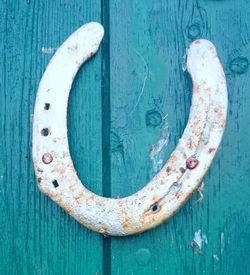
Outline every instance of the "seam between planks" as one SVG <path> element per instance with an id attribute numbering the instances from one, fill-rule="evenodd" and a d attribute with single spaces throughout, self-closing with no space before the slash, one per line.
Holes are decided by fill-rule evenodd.
<path id="1" fill-rule="evenodd" d="M 110 21 L 110 7 L 109 0 L 101 0 L 101 16 L 102 24 L 104 28 L 105 32 L 102 47 L 102 90 L 101 88 L 102 106 L 102 184 L 103 196 L 107 197 L 111 197 L 111 171 L 110 148 L 110 125 L 111 121 L 110 102 L 110 27 L 109 29 Z M 102 265 L 103 271 L 103 275 L 111 275 L 111 239 L 107 237 L 103 236 L 103 261 Z"/>

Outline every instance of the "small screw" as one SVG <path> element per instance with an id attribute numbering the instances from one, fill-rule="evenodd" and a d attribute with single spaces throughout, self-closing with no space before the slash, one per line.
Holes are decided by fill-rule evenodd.
<path id="1" fill-rule="evenodd" d="M 199 163 L 199 161 L 194 157 L 189 157 L 186 161 L 186 166 L 188 169 L 192 169 L 196 168 Z"/>
<path id="2" fill-rule="evenodd" d="M 53 158 L 51 154 L 49 153 L 45 153 L 42 158 L 43 163 L 48 164 L 52 162 L 53 160 Z"/>

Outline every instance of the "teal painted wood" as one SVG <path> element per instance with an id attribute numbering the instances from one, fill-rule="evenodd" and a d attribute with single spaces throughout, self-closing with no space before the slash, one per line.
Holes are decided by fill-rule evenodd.
<path id="1" fill-rule="evenodd" d="M 249 214 L 250 210 L 249 197 L 250 192 L 249 169 L 250 153 L 248 139 L 250 133 L 249 112 L 250 97 L 248 91 L 250 86 L 248 65 L 250 48 L 250 3 L 246 1 L 170 1 L 111 1 L 110 11 L 111 83 L 111 195 L 120 197 L 131 194 L 143 186 L 161 166 L 173 149 L 185 126 L 191 98 L 191 84 L 188 74 L 182 70 L 183 57 L 186 48 L 191 41 L 200 37 L 210 39 L 216 46 L 227 75 L 229 92 L 229 110 L 228 123 L 221 149 L 205 179 L 204 200 L 197 204 L 198 196 L 194 195 L 178 214 L 158 228 L 137 236 L 126 238 L 111 238 L 111 274 L 250 274 L 249 256 L 250 224 Z M 152 159 L 152 148 L 158 148 L 159 144 L 164 144 L 165 139 L 167 144 Z M 195 232 L 203 244 L 200 249 L 193 241 Z"/>
<path id="2" fill-rule="evenodd" d="M 58 46 L 78 27 L 91 20 L 101 21 L 101 1 L 2 1 L 0 6 L 1 34 L 1 118 L 1 167 L 0 204 L 1 208 L 0 227 L 1 232 L 0 274 L 102 274 L 102 237 L 87 230 L 81 226 L 49 199 L 39 192 L 35 182 L 31 157 L 31 132 L 33 107 L 38 84 L 47 64 Z M 90 189 L 98 193 L 102 193 L 101 128 L 101 53 L 100 53 L 80 71 L 75 81 L 70 100 L 69 113 L 69 127 L 70 147 L 76 167 L 82 179 Z"/>
<path id="3" fill-rule="evenodd" d="M 0 45 L 1 49 L 0 106 L 1 143 L 0 168 L 0 274 L 192 274 L 249 274 L 250 236 L 249 200 L 250 188 L 249 173 L 250 147 L 248 141 L 250 130 L 249 58 L 250 44 L 250 3 L 246 0 L 235 1 L 231 0 L 217 1 L 213 0 L 155 1 L 72 1 L 63 0 L 59 1 L 3 1 L 0 5 Z M 74 84 L 70 99 L 68 124 L 70 147 L 74 163 L 81 179 L 87 187 L 96 193 L 114 197 L 121 197 L 131 194 L 141 188 L 158 170 L 174 148 L 187 122 L 191 96 L 191 84 L 187 73 L 182 70 L 183 57 L 186 48 L 193 39 L 200 37 L 211 39 L 216 46 L 227 75 L 229 91 L 229 104 L 228 123 L 221 149 L 205 179 L 204 200 L 197 204 L 198 195 L 194 195 L 178 214 L 161 226 L 143 234 L 126 238 L 107 238 L 86 230 L 37 190 L 31 159 L 31 127 L 33 107 L 38 83 L 46 66 L 55 50 L 77 27 L 91 20 L 104 21 L 106 33 L 100 53 L 80 70 Z M 203 243 L 201 249 L 192 242 L 196 231 Z M 163 147 L 159 153 L 153 154 L 159 145 L 160 140 Z"/>

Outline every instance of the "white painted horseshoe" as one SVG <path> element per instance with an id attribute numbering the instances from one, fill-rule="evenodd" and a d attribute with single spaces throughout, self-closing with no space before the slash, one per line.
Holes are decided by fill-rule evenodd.
<path id="1" fill-rule="evenodd" d="M 163 222 L 175 213 L 199 186 L 214 157 L 220 143 L 225 127 L 227 111 L 227 92 L 225 76 L 214 46 L 211 42 L 202 39 L 194 41 L 189 47 L 187 57 L 187 69 L 191 76 L 193 84 L 193 93 L 189 119 L 183 134 L 176 148 L 160 172 L 143 188 L 133 195 L 119 199 L 101 197 L 86 189 L 78 177 L 71 158 L 69 150 L 67 132 L 67 110 L 68 98 L 73 80 L 80 66 L 97 51 L 104 33 L 103 28 L 100 24 L 92 22 L 83 26 L 73 33 L 60 47 L 51 60 L 40 82 L 36 99 L 33 124 L 33 161 L 38 185 L 40 190 L 47 195 L 80 223 L 93 230 L 108 235 L 129 235 L 147 230 Z"/>

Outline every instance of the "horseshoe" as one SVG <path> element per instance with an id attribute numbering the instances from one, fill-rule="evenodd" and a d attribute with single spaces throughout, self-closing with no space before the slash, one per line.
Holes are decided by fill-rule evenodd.
<path id="1" fill-rule="evenodd" d="M 47 195 L 80 223 L 88 228 L 103 234 L 121 236 L 135 234 L 157 226 L 173 215 L 184 203 L 199 186 L 214 157 L 222 138 L 226 122 L 227 110 L 227 90 L 225 76 L 214 46 L 210 41 L 202 39 L 196 40 L 189 46 L 187 54 L 187 69 L 191 77 L 193 85 L 193 91 L 191 107 L 188 122 L 182 136 L 170 157 L 159 173 L 155 175 L 145 187 L 130 196 L 118 199 L 99 196 L 88 190 L 81 182 L 77 175 L 70 155 L 67 134 L 67 112 L 68 98 L 73 80 L 79 68 L 85 61 L 96 53 L 103 37 L 104 32 L 103 27 L 98 23 L 92 22 L 82 26 L 71 35 L 59 48 L 48 65 L 40 82 L 36 98 L 33 121 L 33 162 L 38 186 L 41 191 Z"/>

